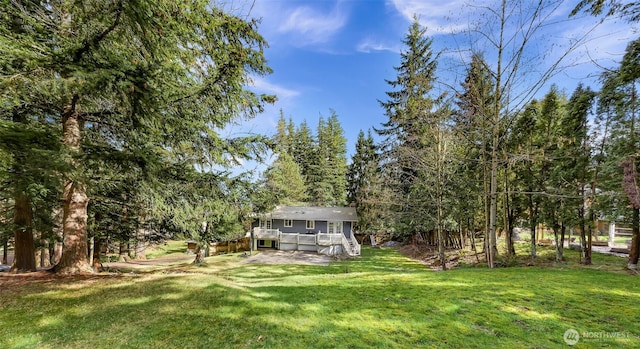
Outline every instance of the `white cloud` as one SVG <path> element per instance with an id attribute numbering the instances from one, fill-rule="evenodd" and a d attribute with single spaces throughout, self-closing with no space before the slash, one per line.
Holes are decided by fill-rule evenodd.
<path id="1" fill-rule="evenodd" d="M 259 78 L 253 78 L 253 85 L 257 91 L 264 92 L 262 93 L 276 94 L 279 100 L 288 99 L 298 96 L 300 92 L 296 90 L 288 89 L 288 88 L 271 83 L 263 78 L 257 77 Z"/>
<path id="2" fill-rule="evenodd" d="M 227 128 L 227 132 L 235 134 L 247 133 L 268 135 L 272 135 L 276 127 L 280 114 L 281 110 L 289 110 L 296 102 L 296 98 L 302 94 L 301 91 L 275 84 L 262 77 L 254 77 L 251 89 L 259 93 L 276 94 L 277 100 L 275 104 L 268 104 L 264 106 L 264 112 L 252 119 L 248 120 L 243 120 L 241 124 L 231 126 Z"/>
<path id="3" fill-rule="evenodd" d="M 396 53 L 399 53 L 401 49 L 398 43 L 390 44 L 384 43 L 369 37 L 364 39 L 358 44 L 356 48 L 358 52 L 366 53 L 370 53 L 373 51 L 388 51 Z"/>
<path id="4" fill-rule="evenodd" d="M 307 45 L 327 42 L 344 27 L 347 21 L 348 17 L 339 2 L 328 12 L 324 12 L 316 8 L 309 6 L 303 6 L 297 7 L 286 12 L 278 28 L 278 32 L 284 34 L 291 35 L 290 39 L 298 45 L 306 46 Z"/>
<path id="5" fill-rule="evenodd" d="M 581 62 L 592 62 L 598 65 L 608 66 L 612 64 L 616 64 L 621 60 L 628 43 L 636 38 L 638 27 L 632 26 L 628 23 L 610 20 L 603 23 L 596 27 L 586 40 L 584 44 L 575 52 Z M 566 37 L 571 37 L 576 35 L 577 28 L 573 28 L 562 34 Z M 592 24 L 595 20 L 591 19 Z"/>
<path id="6" fill-rule="evenodd" d="M 400 13 L 409 21 L 413 21 L 414 15 L 417 16 L 421 25 L 427 28 L 429 34 L 434 33 L 444 34 L 457 32 L 468 28 L 467 23 L 457 23 L 453 22 L 452 18 L 467 18 L 467 15 L 475 11 L 474 7 L 470 6 L 466 0 L 450 0 L 446 1 L 432 0 L 388 0 L 388 3 Z"/>

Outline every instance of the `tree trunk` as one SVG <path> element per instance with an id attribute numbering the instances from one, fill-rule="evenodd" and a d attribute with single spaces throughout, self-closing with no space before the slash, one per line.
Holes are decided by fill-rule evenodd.
<path id="1" fill-rule="evenodd" d="M 2 263 L 0 264 L 8 264 L 8 239 L 6 236 L 3 240 L 3 250 Z"/>
<path id="2" fill-rule="evenodd" d="M 586 237 L 587 236 L 585 214 L 583 209 L 578 209 L 578 215 L 580 218 L 580 227 L 579 225 L 580 233 L 581 256 L 581 261 L 579 262 L 585 263 L 583 264 L 588 265 L 586 261 L 587 242 Z"/>
<path id="3" fill-rule="evenodd" d="M 87 254 L 88 248 L 86 232 L 87 224 L 87 208 L 88 200 L 84 185 L 70 181 L 65 187 L 63 199 L 64 203 L 63 226 L 64 236 L 63 249 L 61 259 L 55 269 L 57 273 L 66 274 L 72 274 L 82 272 L 91 272 L 92 270 L 88 262 Z"/>
<path id="4" fill-rule="evenodd" d="M 102 268 L 101 259 L 101 253 L 102 239 L 98 238 L 94 238 L 93 250 L 92 267 L 95 272 L 100 272 Z"/>
<path id="5" fill-rule="evenodd" d="M 135 259 L 138 260 L 146 260 L 146 242 L 145 233 L 144 229 L 138 229 L 140 228 L 136 229 L 135 237 L 136 241 L 135 246 L 135 255 L 136 253 Z"/>
<path id="6" fill-rule="evenodd" d="M 446 259 L 444 242 L 445 236 L 444 238 L 444 233 L 442 227 L 442 208 L 439 200 L 437 209 L 438 213 L 438 229 L 437 233 L 438 237 L 438 253 L 443 272 L 447 269 L 446 264 Z"/>
<path id="7" fill-rule="evenodd" d="M 206 248 L 200 243 L 198 243 L 197 246 L 195 253 L 195 259 L 193 263 L 194 264 L 198 265 L 206 263 L 205 262 Z"/>
<path id="8" fill-rule="evenodd" d="M 560 242 L 556 247 L 556 261 L 560 262 L 563 261 L 563 253 L 565 237 L 566 227 L 563 222 L 560 225 Z"/>
<path id="9" fill-rule="evenodd" d="M 15 208 L 14 219 L 14 237 L 15 241 L 14 248 L 14 258 L 11 271 L 19 273 L 36 271 L 35 247 L 32 226 L 32 218 L 33 216 L 29 198 L 21 192 L 15 199 L 14 208 Z"/>
<path id="10" fill-rule="evenodd" d="M 61 208 L 54 209 L 53 217 L 56 223 L 54 230 L 56 237 L 51 248 L 52 249 L 51 253 L 51 265 L 57 265 L 61 259 L 63 246 L 63 238 L 64 238 L 62 226 L 62 212 Z"/>
<path id="11" fill-rule="evenodd" d="M 92 262 L 94 258 L 95 238 L 94 236 L 93 236 L 89 239 L 88 248 L 88 259 L 92 264 Z"/>
<path id="12" fill-rule="evenodd" d="M 93 272 L 88 262 L 87 255 L 88 248 L 87 241 L 87 208 L 89 199 L 86 194 L 86 185 L 77 179 L 67 179 L 64 188 L 63 199 L 63 232 L 64 238 L 62 255 L 60 261 L 55 268 L 56 272 L 62 274 L 72 274 L 84 272 Z M 63 142 L 71 152 L 76 154 L 80 151 L 81 133 L 84 124 L 76 111 L 76 103 L 79 97 L 75 96 L 72 101 L 65 109 L 63 116 Z M 78 166 L 77 161 L 72 160 L 74 165 Z"/>
<path id="13" fill-rule="evenodd" d="M 528 195 L 529 199 L 530 221 L 531 240 L 530 245 L 530 254 L 532 259 L 536 259 L 536 240 L 537 236 L 536 232 L 537 222 L 537 214 L 538 210 L 537 205 L 533 202 L 533 198 L 531 194 Z"/>
<path id="14" fill-rule="evenodd" d="M 592 253 L 592 236 L 593 232 L 591 229 L 591 224 L 587 225 L 587 246 L 584 252 L 584 264 L 587 265 L 591 265 L 592 263 L 592 257 L 591 259 Z"/>
<path id="15" fill-rule="evenodd" d="M 50 242 L 49 245 L 49 266 L 55 266 L 57 261 L 56 260 L 56 248 L 58 244 L 58 242 Z"/>
<path id="16" fill-rule="evenodd" d="M 128 242 L 122 241 L 120 241 L 119 246 L 119 256 L 118 261 L 121 262 L 125 262 L 129 257 L 129 253 Z"/>
<path id="17" fill-rule="evenodd" d="M 508 256 L 515 256 L 515 247 L 513 241 L 513 235 L 515 215 L 510 201 L 510 195 L 506 178 L 507 177 L 505 174 L 505 194 L 504 198 L 505 202 L 504 216 L 505 222 L 505 242 Z"/>
<path id="18" fill-rule="evenodd" d="M 45 268 L 47 268 L 51 266 L 50 261 L 50 255 L 49 250 L 50 252 L 49 244 L 50 244 L 48 240 L 44 239 L 41 240 L 42 246 L 40 254 L 40 267 Z"/>
<path id="19" fill-rule="evenodd" d="M 489 232 L 487 250 L 487 262 L 489 268 L 494 268 L 495 264 L 495 259 L 497 256 L 497 231 L 496 233 L 497 225 L 497 184 L 498 168 L 497 149 L 498 143 L 497 139 L 498 135 L 497 132 L 494 136 L 491 164 L 490 181 L 490 185 Z"/>
<path id="20" fill-rule="evenodd" d="M 479 263 L 480 263 L 479 256 L 478 258 L 478 253 L 476 245 L 476 237 L 475 228 L 472 227 L 471 232 L 471 247 L 476 257 L 476 262 Z"/>
<path id="21" fill-rule="evenodd" d="M 634 270 L 639 266 L 637 266 L 640 255 L 640 209 L 635 208 L 633 209 L 632 224 L 632 242 L 629 251 L 628 268 Z"/>

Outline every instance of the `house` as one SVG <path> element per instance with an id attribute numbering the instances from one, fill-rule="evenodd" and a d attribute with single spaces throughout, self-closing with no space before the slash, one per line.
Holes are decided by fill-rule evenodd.
<path id="1" fill-rule="evenodd" d="M 281 206 L 268 213 L 259 216 L 252 224 L 252 243 L 254 249 L 269 249 L 311 251 L 329 255 L 337 255 L 345 253 L 352 256 L 360 255 L 360 246 L 356 240 L 353 233 L 354 226 L 357 221 L 357 216 L 355 208 L 349 207 L 305 207 Z"/>

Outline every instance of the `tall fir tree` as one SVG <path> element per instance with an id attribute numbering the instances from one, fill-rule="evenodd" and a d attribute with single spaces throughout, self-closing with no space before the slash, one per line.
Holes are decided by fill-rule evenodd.
<path id="1" fill-rule="evenodd" d="M 563 244 L 565 201 L 563 194 L 564 182 L 557 166 L 562 161 L 562 151 L 560 142 L 560 126 L 565 116 L 565 106 L 566 102 L 555 84 L 541 101 L 540 113 L 537 122 L 538 141 L 537 145 L 541 153 L 538 159 L 540 161 L 541 185 L 542 204 L 542 219 L 546 226 L 553 230 L 556 249 L 556 261 L 563 261 Z"/>
<path id="2" fill-rule="evenodd" d="M 607 217 L 618 217 L 632 226 L 632 237 L 628 265 L 629 269 L 636 269 L 640 255 L 640 203 L 637 199 L 636 177 L 640 164 L 636 157 L 640 147 L 640 131 L 638 125 L 638 117 L 640 113 L 640 103 L 637 96 L 638 92 L 637 85 L 640 80 L 640 66 L 638 62 L 640 55 L 640 38 L 629 43 L 618 69 L 605 74 L 603 84 L 598 101 L 600 112 L 606 114 L 609 125 L 609 136 L 606 140 L 605 151 L 606 156 L 603 164 L 598 188 L 610 193 L 625 194 L 627 200 L 622 200 L 616 195 L 599 195 L 598 200 L 599 205 Z"/>
<path id="3" fill-rule="evenodd" d="M 411 234 L 419 232 L 423 220 L 412 209 L 416 200 L 421 197 L 411 196 L 416 194 L 414 188 L 419 176 L 414 167 L 413 160 L 410 154 L 421 149 L 421 128 L 425 119 L 425 115 L 431 112 L 434 105 L 431 95 L 436 77 L 436 54 L 431 50 L 432 41 L 426 34 L 426 28 L 421 27 L 418 21 L 416 17 L 402 42 L 406 49 L 401 52 L 400 59 L 400 65 L 394 68 L 397 73 L 396 79 L 386 81 L 394 90 L 386 92 L 388 99 L 380 102 L 388 119 L 376 132 L 384 138 L 381 145 L 381 168 L 393 191 L 396 205 L 392 209 L 395 214 L 394 225 L 397 232 L 401 234 Z"/>
<path id="4" fill-rule="evenodd" d="M 155 142 L 158 149 L 186 152 L 194 163 L 209 162 L 219 164 L 247 150 L 247 140 L 240 139 L 225 141 L 215 131 L 240 115 L 251 117 L 261 110 L 264 103 L 274 100 L 269 96 L 259 96 L 244 88 L 252 74 L 262 75 L 269 72 L 262 51 L 266 41 L 255 31 L 257 23 L 228 14 L 205 1 L 197 1 L 179 6 L 166 0 L 146 0 L 133 3 L 122 1 L 89 1 L 80 6 L 66 2 L 47 2 L 22 6 L 5 1 L 0 8 L 0 46 L 5 58 L 1 67 L 2 102 L 5 111 L 28 111 L 21 116 L 58 125 L 68 162 L 75 170 L 65 172 L 62 200 L 63 210 L 64 251 L 56 270 L 61 273 L 91 271 L 87 261 L 87 207 L 89 202 L 87 172 L 83 157 L 85 153 L 85 134 L 89 128 L 97 128 L 114 140 L 110 147 L 116 148 L 123 142 L 133 149 Z M 16 35 L 9 34 L 16 28 L 21 28 Z"/>
<path id="5" fill-rule="evenodd" d="M 348 185 L 347 196 L 348 203 L 352 203 L 357 205 L 361 190 L 369 181 L 372 175 L 371 169 L 376 169 L 378 161 L 378 157 L 374 140 L 370 130 L 368 132 L 366 138 L 364 131 L 360 130 L 358 134 L 355 146 L 355 152 L 348 167 L 347 178 Z"/>
<path id="6" fill-rule="evenodd" d="M 278 153 L 290 153 L 292 146 L 293 139 L 293 135 L 290 131 L 288 125 L 289 125 L 285 119 L 284 112 L 280 109 L 280 116 L 277 123 L 276 129 L 276 133 L 274 137 L 274 141 L 276 145 Z"/>
<path id="7" fill-rule="evenodd" d="M 460 189 L 457 211 L 457 215 L 461 229 L 472 233 L 483 226 L 485 232 L 489 230 L 488 208 L 489 176 L 488 158 L 490 149 L 491 113 L 493 106 L 493 81 L 487 65 L 482 55 L 474 54 L 467 70 L 467 74 L 464 81 L 461 85 L 462 89 L 456 96 L 456 103 L 457 109 L 453 116 L 453 130 L 459 143 L 459 175 L 454 178 L 461 183 L 455 187 Z M 472 243 L 475 242 L 472 236 Z"/>
<path id="8" fill-rule="evenodd" d="M 309 204 L 323 206 L 343 206 L 346 202 L 346 173 L 347 169 L 346 158 L 346 139 L 338 118 L 333 110 L 332 115 L 326 120 L 321 116 L 318 121 L 317 133 L 314 135 L 305 120 L 296 128 L 291 119 L 287 123 L 281 115 L 275 140 L 280 151 L 288 154 L 300 169 L 300 173 L 305 182 L 306 193 L 305 197 Z M 289 145 L 279 145 L 284 142 Z"/>
<path id="9" fill-rule="evenodd" d="M 316 135 L 313 141 L 313 148 L 308 154 L 306 159 L 307 167 L 307 175 L 306 175 L 308 194 L 309 199 L 314 205 L 323 206 L 332 199 L 332 189 L 330 181 L 327 180 L 330 172 L 329 165 L 329 150 L 326 143 L 322 143 L 328 138 L 326 135 L 326 122 L 323 116 L 319 116 Z"/>
<path id="10" fill-rule="evenodd" d="M 350 205 L 354 205 L 358 214 L 358 227 L 361 232 L 366 233 L 370 232 L 372 233 L 377 232 L 382 229 L 383 223 L 381 220 L 385 206 L 380 203 L 379 199 L 384 196 L 382 191 L 383 187 L 380 180 L 379 165 L 379 157 L 373 137 L 369 129 L 366 138 L 362 129 L 358 135 L 355 148 L 355 152 L 348 167 L 347 178 L 347 200 Z"/>
<path id="11" fill-rule="evenodd" d="M 514 189 L 520 192 L 520 201 L 524 203 L 529 230 L 531 235 L 530 248 L 530 256 L 534 259 L 537 255 L 538 226 L 540 219 L 541 201 L 541 196 L 536 193 L 541 191 L 541 179 L 542 173 L 538 159 L 540 153 L 536 145 L 537 139 L 536 124 L 540 106 L 538 100 L 532 100 L 525 109 L 518 114 L 511 131 L 510 136 L 510 141 L 512 152 L 519 155 L 511 169 L 514 173 L 515 180 L 519 185 Z"/>
<path id="12" fill-rule="evenodd" d="M 590 139 L 589 119 L 595 101 L 596 93 L 589 88 L 579 84 L 572 94 L 568 102 L 566 116 L 562 123 L 562 132 L 561 136 L 565 145 L 565 160 L 563 164 L 563 170 L 565 171 L 571 187 L 568 192 L 570 196 L 577 193 L 577 200 L 571 200 L 572 207 L 577 217 L 577 225 L 579 227 L 583 264 L 591 265 L 591 245 L 594 228 L 593 201 L 591 186 L 594 174 L 593 167 L 593 158 Z"/>
<path id="13" fill-rule="evenodd" d="M 275 161 L 266 171 L 264 175 L 267 190 L 275 196 L 275 201 L 276 205 L 280 205 L 297 206 L 301 205 L 307 201 L 307 191 L 304 178 L 301 174 L 299 166 L 288 153 L 280 153 Z"/>
<path id="14" fill-rule="evenodd" d="M 324 129 L 318 131 L 318 153 L 323 155 L 326 159 L 325 168 L 326 166 L 325 176 L 321 181 L 326 182 L 330 190 L 329 199 L 321 204 L 331 206 L 344 206 L 346 203 L 347 187 L 346 176 L 347 172 L 346 149 L 346 139 L 344 136 L 344 132 L 338 118 L 337 114 L 332 109 L 331 114 L 324 125 Z"/>
<path id="15" fill-rule="evenodd" d="M 294 160 L 300 168 L 302 176 L 305 178 L 307 184 L 309 183 L 310 171 L 315 151 L 315 143 L 313 134 L 306 121 L 304 121 L 296 127 L 292 137 L 292 149 L 290 153 Z M 307 186 L 307 190 L 309 190 L 308 185 Z"/>

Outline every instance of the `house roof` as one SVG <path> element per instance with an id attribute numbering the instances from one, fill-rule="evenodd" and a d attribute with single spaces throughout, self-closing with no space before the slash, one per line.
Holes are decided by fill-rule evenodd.
<path id="1" fill-rule="evenodd" d="M 310 220 L 317 221 L 329 221 L 333 220 L 338 221 L 357 221 L 357 216 L 355 208 L 351 207 L 305 207 L 285 206 L 281 206 L 266 215 L 272 219 Z"/>

